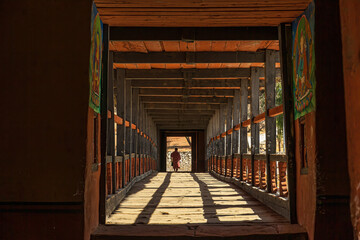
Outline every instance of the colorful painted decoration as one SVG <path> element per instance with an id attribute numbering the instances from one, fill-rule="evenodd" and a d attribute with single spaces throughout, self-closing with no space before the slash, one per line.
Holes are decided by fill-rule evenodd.
<path id="1" fill-rule="evenodd" d="M 94 109 L 95 112 L 100 113 L 100 98 L 101 90 L 102 66 L 102 53 L 103 31 L 103 25 L 98 12 L 94 3 L 93 4 L 92 8 L 91 23 L 91 38 L 90 61 L 89 75 L 90 81 L 90 91 L 89 106 Z"/>
<path id="2" fill-rule="evenodd" d="M 296 119 L 309 113 L 315 110 L 316 105 L 315 98 L 315 89 L 316 85 L 315 72 L 315 48 L 314 41 L 315 36 L 314 32 L 315 22 L 315 5 L 313 1 L 304 12 L 304 13 L 297 18 L 292 24 L 292 31 L 293 43 L 292 52 L 293 74 L 293 86 L 295 118 Z"/>

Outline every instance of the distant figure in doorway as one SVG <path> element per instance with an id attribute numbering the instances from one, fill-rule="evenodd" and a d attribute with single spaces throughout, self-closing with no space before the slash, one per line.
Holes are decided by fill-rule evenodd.
<path id="1" fill-rule="evenodd" d="M 175 172 L 177 172 L 180 167 L 180 161 L 181 157 L 179 151 L 178 153 L 178 148 L 175 148 L 175 151 L 171 153 L 172 166 L 173 166 Z"/>

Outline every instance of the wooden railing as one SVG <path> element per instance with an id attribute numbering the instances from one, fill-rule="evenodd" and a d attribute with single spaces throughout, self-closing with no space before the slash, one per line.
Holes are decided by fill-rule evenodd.
<path id="1" fill-rule="evenodd" d="M 235 153 L 228 156 L 221 156 L 211 155 L 208 161 L 208 170 L 214 172 L 223 176 L 232 178 L 236 180 L 250 185 L 271 194 L 285 198 L 288 196 L 287 156 L 284 154 L 262 154 L 240 153 Z M 225 136 L 229 135 L 243 127 L 247 127 L 253 124 L 257 124 L 265 120 L 266 116 L 273 118 L 282 114 L 283 114 L 283 106 L 280 105 L 256 116 L 252 119 L 248 119 L 220 134 L 211 138 L 208 144 L 208 147 L 214 142 L 225 137 Z"/>
<path id="2" fill-rule="evenodd" d="M 129 158 L 129 155 L 126 155 L 125 162 L 125 187 L 134 178 L 143 174 L 151 170 L 156 170 L 156 161 L 152 157 L 142 154 L 135 159 L 135 154 L 132 154 L 131 158 Z M 107 168 L 106 170 L 107 174 L 106 189 L 107 195 L 111 195 L 113 191 L 112 180 L 112 157 L 108 155 L 106 163 Z M 122 185 L 122 164 L 123 158 L 120 156 L 116 156 L 116 171 L 115 169 L 116 176 L 116 182 L 115 191 L 120 190 Z M 135 166 L 139 166 L 140 171 L 136 171 Z M 130 177 L 130 166 L 132 166 L 131 173 L 131 180 Z M 136 160 L 136 165 L 134 164 Z"/>
<path id="3" fill-rule="evenodd" d="M 113 156 L 106 156 L 106 192 L 109 197 L 117 191 L 128 185 L 133 179 L 146 173 L 152 170 L 157 170 L 156 161 L 152 156 L 145 154 L 136 154 L 132 153 L 131 155 L 125 155 L 125 161 L 123 164 L 123 156 L 115 156 L 115 164 L 113 164 Z M 131 128 L 136 131 L 137 134 L 152 144 L 155 148 L 156 146 L 155 142 L 145 133 L 140 130 L 135 124 L 131 124 Z M 124 119 L 114 114 L 114 123 L 118 125 L 124 125 Z M 125 121 L 125 126 L 130 128 L 130 123 L 127 121 Z M 111 118 L 111 113 L 112 112 L 108 111 L 108 118 Z M 115 165 L 115 171 L 112 169 Z M 124 166 L 125 171 L 122 170 Z M 123 177 L 123 171 L 125 175 Z M 115 182 L 113 179 L 115 176 Z"/>

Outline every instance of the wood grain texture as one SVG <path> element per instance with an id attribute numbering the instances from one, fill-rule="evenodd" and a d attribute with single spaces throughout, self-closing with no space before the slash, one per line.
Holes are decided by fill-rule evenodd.
<path id="1" fill-rule="evenodd" d="M 175 1 L 150 1 L 120 1 L 96 0 L 95 2 L 103 22 L 112 26 L 153 26 L 180 27 L 223 26 L 276 26 L 283 22 L 290 22 L 302 13 L 309 3 L 309 0 L 276 0 L 268 1 L 264 0 L 248 1 L 223 1 L 219 0 L 203 1 L 186 0 L 181 2 Z"/>
<path id="2" fill-rule="evenodd" d="M 195 174 L 185 173 L 158 173 L 142 181 L 135 184 L 130 191 L 128 196 L 121 202 L 119 206 L 107 220 L 107 224 L 146 224 L 150 225 L 155 224 L 203 224 L 207 223 L 220 224 L 230 224 L 240 225 L 278 223 L 287 223 L 286 219 L 271 210 L 240 189 L 236 188 L 229 184 L 219 181 L 207 173 L 199 173 Z"/>

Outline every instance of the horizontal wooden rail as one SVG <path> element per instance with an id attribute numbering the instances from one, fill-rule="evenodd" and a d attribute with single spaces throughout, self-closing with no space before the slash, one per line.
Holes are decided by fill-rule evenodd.
<path id="1" fill-rule="evenodd" d="M 271 117 L 273 117 L 283 114 L 283 105 L 279 105 L 281 106 L 278 106 L 268 110 L 268 115 Z"/>
<path id="2" fill-rule="evenodd" d="M 233 131 L 237 131 L 240 130 L 241 127 L 247 127 L 251 125 L 251 119 L 247 119 L 241 123 L 234 126 L 234 127 L 219 135 L 214 137 L 209 140 L 209 144 L 213 141 L 217 139 L 219 139 L 225 137 L 225 135 L 229 135 L 232 134 Z M 279 115 L 283 114 L 283 105 L 280 105 L 278 106 L 268 110 L 268 116 L 271 117 L 275 117 Z M 265 120 L 266 115 L 264 111 L 263 113 L 262 113 L 258 115 L 253 118 L 253 122 L 257 124 Z"/>
<path id="3" fill-rule="evenodd" d="M 241 126 L 241 122 L 240 124 L 235 125 L 233 129 L 233 130 L 237 131 L 240 130 Z"/>
<path id="4" fill-rule="evenodd" d="M 115 123 L 120 124 L 118 125 L 123 125 L 123 119 L 120 117 L 116 115 L 114 115 L 114 119 Z"/>
<path id="5" fill-rule="evenodd" d="M 253 122 L 255 123 L 259 123 L 265 120 L 265 112 L 263 113 L 258 115 L 254 117 Z"/>
<path id="6" fill-rule="evenodd" d="M 251 119 L 248 119 L 242 122 L 242 127 L 247 127 L 251 125 Z"/>

